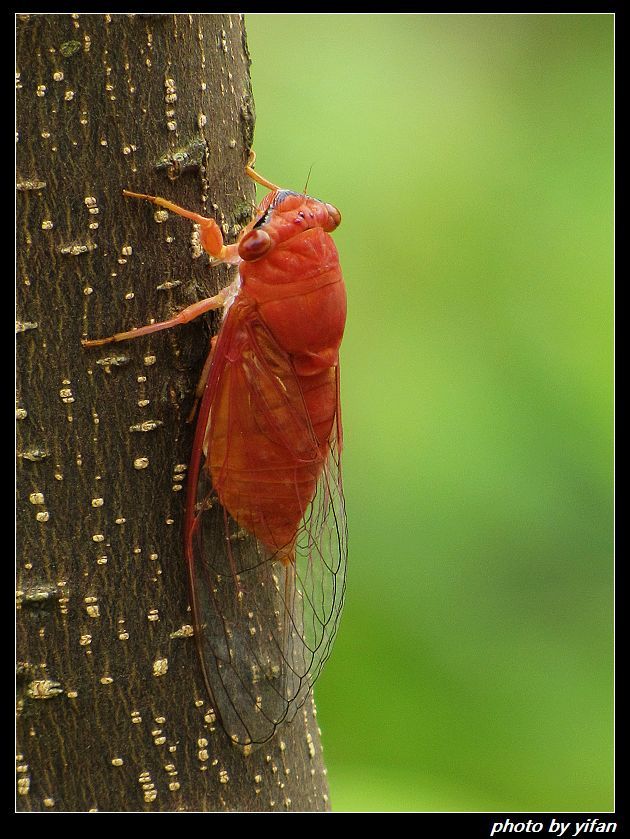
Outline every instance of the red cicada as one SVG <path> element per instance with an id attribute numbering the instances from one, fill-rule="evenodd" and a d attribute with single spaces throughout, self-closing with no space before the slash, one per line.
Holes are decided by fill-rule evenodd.
<path id="1" fill-rule="evenodd" d="M 197 393 L 199 403 L 187 487 L 184 526 L 184 549 L 188 570 L 195 637 L 206 687 L 215 711 L 229 737 L 241 744 L 264 742 L 303 705 L 330 652 L 344 600 L 347 534 L 341 475 L 342 434 L 339 389 L 339 350 L 346 318 L 346 295 L 336 247 L 330 235 L 342 219 L 336 207 L 306 195 L 281 189 L 257 175 L 248 164 L 247 174 L 270 190 L 235 244 L 225 245 L 217 223 L 161 198 L 124 191 L 127 196 L 144 199 L 198 223 L 202 247 L 216 260 L 238 265 L 238 279 L 213 297 L 191 305 L 172 319 L 83 344 L 88 347 L 137 337 L 188 322 L 204 312 L 223 307 L 224 315 L 219 334 L 213 339 Z"/>

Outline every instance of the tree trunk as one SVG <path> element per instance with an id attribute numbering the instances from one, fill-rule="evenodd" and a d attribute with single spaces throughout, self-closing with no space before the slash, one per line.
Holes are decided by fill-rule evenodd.
<path id="1" fill-rule="evenodd" d="M 122 188 L 163 196 L 217 219 L 231 242 L 250 217 L 254 191 L 244 172 L 254 121 L 243 19 L 236 15 L 19 15 L 17 36 L 18 444 L 18 713 L 17 798 L 19 810 L 95 811 L 328 810 L 327 787 L 313 703 L 269 742 L 249 752 L 233 745 L 217 723 L 201 677 L 193 639 L 181 535 L 185 473 L 194 429 L 185 422 L 208 343 L 208 325 L 198 323 L 99 350 L 81 348 L 81 336 L 99 337 L 166 317 L 230 281 L 227 267 L 211 268 L 194 241 L 190 222 L 122 196 Z"/>

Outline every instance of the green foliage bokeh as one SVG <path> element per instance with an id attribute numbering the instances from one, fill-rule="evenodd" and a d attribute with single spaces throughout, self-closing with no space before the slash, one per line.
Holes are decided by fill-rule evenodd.
<path id="1" fill-rule="evenodd" d="M 246 17 L 257 118 L 255 145 L 258 171 L 287 188 L 301 190 L 312 165 L 308 192 L 339 206 L 343 217 L 336 239 L 348 288 L 349 316 L 342 354 L 345 482 L 350 544 L 347 603 L 335 649 L 316 689 L 334 810 L 604 810 L 612 807 L 612 252 L 613 15 L 256 15 Z"/>

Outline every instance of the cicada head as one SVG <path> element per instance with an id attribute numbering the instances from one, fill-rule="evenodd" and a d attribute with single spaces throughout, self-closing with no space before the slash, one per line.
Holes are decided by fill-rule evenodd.
<path id="1" fill-rule="evenodd" d="M 246 231 L 239 243 L 239 254 L 243 260 L 250 262 L 260 259 L 273 247 L 289 240 L 310 229 L 318 228 L 327 233 L 331 232 L 338 227 L 341 221 L 341 213 L 335 206 L 306 195 L 288 190 L 280 189 L 269 193 L 259 205 L 257 217 L 251 228 Z"/>

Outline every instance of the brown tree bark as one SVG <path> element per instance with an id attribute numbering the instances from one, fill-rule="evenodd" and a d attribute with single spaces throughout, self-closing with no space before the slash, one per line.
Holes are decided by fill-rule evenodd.
<path id="1" fill-rule="evenodd" d="M 181 540 L 183 492 L 193 430 L 185 421 L 208 344 L 208 324 L 197 323 L 98 351 L 81 348 L 82 336 L 99 337 L 166 317 L 230 281 L 227 267 L 212 268 L 193 242 L 191 223 L 122 196 L 122 188 L 165 196 L 182 205 L 217 218 L 230 242 L 249 218 L 255 190 L 243 174 L 254 123 L 244 24 L 239 15 L 19 15 L 17 32 L 18 452 L 18 717 L 17 806 L 19 810 L 93 811 L 328 810 L 327 785 L 313 703 L 269 742 L 249 753 L 232 745 L 212 715 L 195 653 Z"/>

